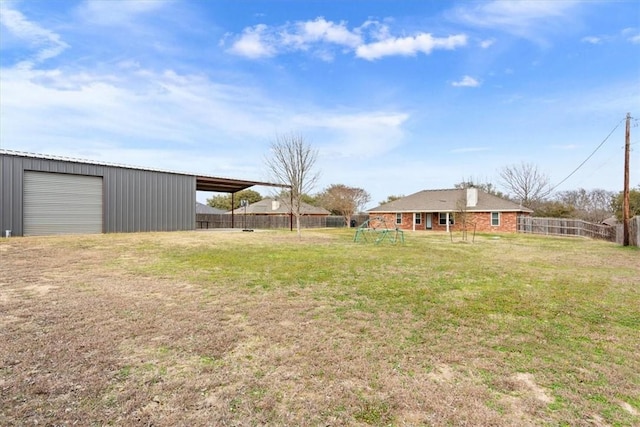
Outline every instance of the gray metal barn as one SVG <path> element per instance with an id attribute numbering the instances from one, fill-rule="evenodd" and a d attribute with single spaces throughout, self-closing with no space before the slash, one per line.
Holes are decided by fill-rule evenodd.
<path id="1" fill-rule="evenodd" d="M 14 236 L 43 235 L 81 233 L 101 233 L 190 230 L 195 229 L 195 210 L 196 190 L 234 193 L 255 185 L 278 186 L 267 183 L 194 175 L 75 159 L 7 150 L 0 150 L 0 230 L 5 237 L 8 233 Z"/>

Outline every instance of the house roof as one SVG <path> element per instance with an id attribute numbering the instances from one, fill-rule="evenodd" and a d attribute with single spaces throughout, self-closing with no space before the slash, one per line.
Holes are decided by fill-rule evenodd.
<path id="1" fill-rule="evenodd" d="M 246 214 L 261 215 L 282 215 L 291 213 L 289 200 L 280 199 L 265 198 L 257 202 L 250 204 L 246 207 Z M 330 215 L 329 211 L 323 208 L 310 205 L 303 202 L 301 204 L 301 211 L 302 215 Z M 236 215 L 241 214 L 245 214 L 245 207 L 239 207 L 232 212 Z"/>
<path id="2" fill-rule="evenodd" d="M 515 212 L 533 212 L 533 211 L 518 204 L 513 202 L 477 189 L 477 203 L 473 206 L 466 206 L 467 194 L 467 189 L 441 189 L 437 190 L 424 190 L 379 206 L 367 212 L 380 213 L 421 212 L 455 212 L 463 209 L 469 212 L 486 212 L 490 211 Z"/>
<path id="3" fill-rule="evenodd" d="M 203 204 L 199 202 L 196 202 L 196 214 L 224 214 L 226 211 Z"/>

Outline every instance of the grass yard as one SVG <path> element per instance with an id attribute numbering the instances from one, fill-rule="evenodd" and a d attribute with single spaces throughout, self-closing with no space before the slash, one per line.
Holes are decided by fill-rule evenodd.
<path id="1" fill-rule="evenodd" d="M 514 235 L 479 235 L 473 243 L 452 242 L 446 234 L 405 233 L 405 245 L 353 243 L 353 230 L 303 231 L 302 241 L 286 230 L 248 233 L 212 231 L 0 239 L 0 425 L 309 426 L 460 426 L 627 426 L 640 425 L 640 250 L 598 241 Z"/>

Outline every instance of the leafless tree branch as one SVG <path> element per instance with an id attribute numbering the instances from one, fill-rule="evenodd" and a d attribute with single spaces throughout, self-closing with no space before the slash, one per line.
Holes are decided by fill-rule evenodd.
<path id="1" fill-rule="evenodd" d="M 550 180 L 549 176 L 539 171 L 534 164 L 523 162 L 519 164 L 507 166 L 500 171 L 501 183 L 506 190 L 517 200 L 524 206 L 531 207 L 536 203 L 545 199 L 551 192 Z"/>
<path id="2" fill-rule="evenodd" d="M 266 165 L 272 179 L 279 183 L 290 186 L 292 202 L 292 212 L 296 219 L 296 226 L 299 237 L 301 234 L 300 226 L 301 206 L 301 199 L 304 194 L 310 192 L 319 178 L 319 172 L 314 171 L 317 158 L 317 151 L 307 142 L 303 136 L 295 133 L 277 135 L 271 144 L 270 151 L 271 156 L 266 159 Z"/>

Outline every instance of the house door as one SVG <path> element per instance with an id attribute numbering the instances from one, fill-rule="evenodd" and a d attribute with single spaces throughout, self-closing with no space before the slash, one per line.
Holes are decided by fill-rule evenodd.
<path id="1" fill-rule="evenodd" d="M 425 228 L 428 229 L 432 229 L 432 213 L 427 213 L 426 216 L 426 224 Z"/>

